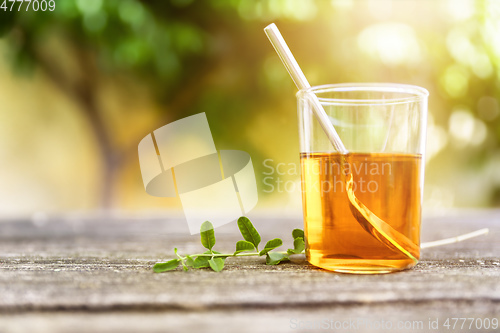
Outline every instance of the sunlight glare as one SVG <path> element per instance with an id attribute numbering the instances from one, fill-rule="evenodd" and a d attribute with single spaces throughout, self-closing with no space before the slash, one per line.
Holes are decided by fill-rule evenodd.
<path id="1" fill-rule="evenodd" d="M 417 64 L 420 59 L 420 47 L 416 35 L 411 27 L 405 24 L 399 23 L 378 23 L 370 26 L 364 29 L 358 36 L 358 47 L 363 51 L 373 57 L 379 57 L 382 62 L 388 66 L 395 66 L 403 64 Z"/>

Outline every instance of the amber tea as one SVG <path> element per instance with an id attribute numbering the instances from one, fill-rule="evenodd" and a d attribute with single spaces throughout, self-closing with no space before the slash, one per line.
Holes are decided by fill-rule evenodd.
<path id="1" fill-rule="evenodd" d="M 304 221 L 307 245 L 307 258 L 310 263 L 319 267 L 340 272 L 373 273 L 382 273 L 413 267 L 417 263 L 398 250 L 383 243 L 364 228 L 352 212 L 346 189 L 346 176 L 352 174 L 354 183 L 353 189 L 356 197 L 373 213 L 411 241 L 418 247 L 420 234 L 421 194 L 421 156 L 408 154 L 368 153 L 350 153 L 343 158 L 339 153 L 302 153 L 301 158 Z"/>

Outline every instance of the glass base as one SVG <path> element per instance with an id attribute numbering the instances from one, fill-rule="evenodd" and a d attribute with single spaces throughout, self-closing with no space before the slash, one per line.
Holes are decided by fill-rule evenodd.
<path id="1" fill-rule="evenodd" d="M 410 259 L 352 259 L 318 258 L 313 258 L 307 257 L 308 262 L 315 266 L 328 270 L 340 273 L 355 274 L 385 274 L 409 269 L 415 266 L 416 262 Z"/>

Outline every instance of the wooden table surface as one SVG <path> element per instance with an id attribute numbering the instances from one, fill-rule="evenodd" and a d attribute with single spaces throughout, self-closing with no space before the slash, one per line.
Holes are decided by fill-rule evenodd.
<path id="1" fill-rule="evenodd" d="M 500 320 L 500 210 L 481 210 L 477 211 L 459 211 L 443 216 L 423 219 L 422 242 L 455 236 L 484 227 L 491 228 L 488 235 L 455 244 L 423 250 L 421 260 L 414 269 L 392 274 L 369 276 L 331 273 L 311 266 L 302 257 L 276 266 L 266 266 L 263 258 L 227 258 L 225 269 L 218 274 L 207 269 L 185 272 L 181 270 L 160 274 L 153 274 L 151 268 L 155 262 L 173 257 L 173 248 L 178 247 L 180 253 L 194 253 L 202 250 L 198 237 L 189 235 L 186 224 L 182 219 L 165 217 L 149 218 L 88 217 L 40 218 L 29 220 L 5 220 L 0 222 L 0 333 L 9 332 L 302 332 L 321 331 L 336 325 L 335 332 L 368 332 L 390 330 L 402 332 L 453 331 L 444 326 L 447 318 L 461 317 Z M 300 218 L 273 218 L 268 216 L 251 218 L 265 241 L 277 237 L 284 239 L 284 248 L 292 247 L 291 229 L 303 226 Z M 236 241 L 241 239 L 236 223 L 216 229 L 216 250 L 232 252 Z M 460 331 L 478 331 L 466 327 Z"/>

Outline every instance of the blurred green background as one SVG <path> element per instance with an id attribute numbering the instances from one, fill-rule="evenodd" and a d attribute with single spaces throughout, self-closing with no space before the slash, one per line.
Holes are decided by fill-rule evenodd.
<path id="1" fill-rule="evenodd" d="M 191 114 L 206 112 L 217 148 L 245 150 L 251 155 L 261 191 L 258 209 L 297 213 L 301 208 L 299 191 L 264 193 L 265 162 L 275 166 L 283 162 L 281 180 L 298 185 L 299 177 L 291 167 L 298 162 L 298 142 L 295 93 L 296 89 L 263 32 L 264 27 L 273 21 L 277 24 L 312 85 L 345 82 L 395 82 L 424 86 L 430 93 L 424 212 L 439 212 L 455 207 L 500 207 L 500 1 L 494 0 L 205 0 L 56 0 L 55 11 L 0 11 L 0 216 L 22 216 L 41 213 L 85 212 L 106 209 L 123 212 L 180 209 L 177 198 L 153 198 L 144 192 L 137 155 L 137 145 L 144 136 L 158 127 Z"/>

